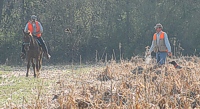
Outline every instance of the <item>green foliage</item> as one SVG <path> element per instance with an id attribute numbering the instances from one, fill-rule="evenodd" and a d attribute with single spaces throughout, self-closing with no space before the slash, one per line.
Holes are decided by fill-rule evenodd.
<path id="1" fill-rule="evenodd" d="M 20 0 L 16 1 L 8 0 L 10 1 L 4 0 L 2 9 L 0 5 L 2 12 L 1 16 L 0 39 L 0 51 L 3 55 L 0 55 L 0 63 L 5 63 L 6 59 L 8 59 L 10 64 L 20 64 L 19 54 L 21 49 L 22 37 L 22 30 L 32 14 L 36 14 L 38 16 L 38 20 L 42 23 L 44 30 L 43 36 L 50 50 L 52 57 L 51 62 L 57 63 L 70 62 L 73 60 L 78 61 L 81 54 L 84 61 L 95 61 L 96 50 L 98 52 L 99 58 L 105 58 L 103 54 L 107 53 L 108 59 L 112 59 L 113 49 L 116 53 L 116 58 L 119 59 L 119 43 L 122 43 L 122 53 L 125 58 L 129 58 L 133 55 L 143 54 L 146 46 L 151 45 L 152 36 L 154 33 L 154 25 L 157 23 L 163 23 L 164 29 L 168 34 L 171 45 L 173 42 L 173 38 L 176 38 L 176 45 L 181 44 L 184 49 L 184 54 L 193 55 L 196 48 L 196 56 L 200 50 L 199 37 L 199 29 L 198 27 L 200 23 L 199 18 L 200 2 L 196 0 L 183 1 L 177 0 L 168 1 L 162 0 L 154 1 L 156 0 L 103 0 L 55 0 Z M 66 28 L 70 28 L 71 33 L 64 32 Z M 172 48 L 174 48 L 172 44 Z"/>

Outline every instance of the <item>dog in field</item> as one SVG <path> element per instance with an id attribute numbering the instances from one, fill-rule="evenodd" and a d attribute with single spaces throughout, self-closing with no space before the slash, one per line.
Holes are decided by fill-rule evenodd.
<path id="1" fill-rule="evenodd" d="M 172 62 L 168 62 L 173 65 L 175 65 L 173 66 L 177 69 L 181 69 L 182 67 L 178 65 L 175 61 L 170 61 Z"/>

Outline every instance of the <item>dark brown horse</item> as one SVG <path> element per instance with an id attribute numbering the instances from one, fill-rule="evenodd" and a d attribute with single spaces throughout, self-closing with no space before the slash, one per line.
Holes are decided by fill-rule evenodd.
<path id="1" fill-rule="evenodd" d="M 37 77 L 39 76 L 39 72 L 41 68 L 42 64 L 42 59 L 43 53 L 42 49 L 39 45 L 37 41 L 37 37 L 36 39 L 29 31 L 28 33 L 24 32 L 24 29 L 23 31 L 24 35 L 23 39 L 24 43 L 24 48 L 26 52 L 27 68 L 26 78 L 27 76 L 28 78 L 28 74 L 30 67 L 31 62 L 32 64 L 32 65 L 34 73 L 34 77 L 36 77 L 36 73 L 37 73 Z"/>

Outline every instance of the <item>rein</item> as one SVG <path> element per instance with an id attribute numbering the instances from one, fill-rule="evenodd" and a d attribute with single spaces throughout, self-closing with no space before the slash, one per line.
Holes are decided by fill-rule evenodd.
<path id="1" fill-rule="evenodd" d="M 32 38 L 35 38 L 33 36 L 29 35 L 28 37 L 30 38 L 29 42 L 24 42 L 23 45 L 26 45 L 31 46 L 31 42 L 34 43 Z"/>

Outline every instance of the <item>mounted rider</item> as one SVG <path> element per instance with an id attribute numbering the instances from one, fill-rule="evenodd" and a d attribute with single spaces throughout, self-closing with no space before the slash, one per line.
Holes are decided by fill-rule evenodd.
<path id="1" fill-rule="evenodd" d="M 39 42 L 45 55 L 47 59 L 50 59 L 51 56 L 49 55 L 47 47 L 42 37 L 41 36 L 43 32 L 43 28 L 40 22 L 38 21 L 37 20 L 37 16 L 33 15 L 31 16 L 31 20 L 27 23 L 25 27 L 24 32 L 26 32 L 30 31 L 32 35 L 36 38 L 37 38 L 37 39 Z M 25 49 L 24 48 L 24 44 L 22 44 L 22 51 L 21 58 L 24 59 L 25 59 L 26 55 Z"/>

